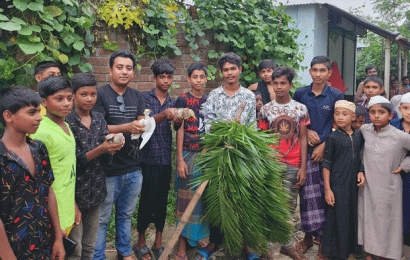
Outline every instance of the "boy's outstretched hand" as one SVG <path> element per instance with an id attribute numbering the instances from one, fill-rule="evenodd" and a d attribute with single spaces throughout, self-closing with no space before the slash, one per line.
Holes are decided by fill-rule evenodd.
<path id="1" fill-rule="evenodd" d="M 178 160 L 177 171 L 178 174 L 180 178 L 186 178 L 186 175 L 188 175 L 188 169 L 187 165 L 184 160 Z"/>
<path id="2" fill-rule="evenodd" d="M 357 186 L 359 187 L 364 186 L 365 182 L 365 177 L 363 172 L 359 172 L 357 176 L 357 180 L 358 182 Z"/>
<path id="3" fill-rule="evenodd" d="M 326 190 L 325 193 L 325 200 L 328 205 L 333 206 L 334 206 L 335 202 L 335 200 L 334 193 L 329 189 L 330 190 Z"/>
<path id="4" fill-rule="evenodd" d="M 52 249 L 51 260 L 57 260 L 57 259 L 61 260 L 65 259 L 65 251 L 62 239 L 56 239 L 56 240 L 53 245 Z"/>

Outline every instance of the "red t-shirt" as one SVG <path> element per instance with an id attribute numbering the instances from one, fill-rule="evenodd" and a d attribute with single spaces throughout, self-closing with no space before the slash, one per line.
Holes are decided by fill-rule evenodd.
<path id="1" fill-rule="evenodd" d="M 279 147 L 275 146 L 270 146 L 279 150 L 280 156 L 281 156 L 280 161 L 293 166 L 299 167 L 300 163 L 300 150 L 299 127 L 309 125 L 310 121 L 308 111 L 305 105 L 293 100 L 286 104 L 278 104 L 275 100 L 268 103 L 261 108 L 259 118 L 259 128 L 265 130 L 272 129 L 271 133 L 278 133 L 280 136 L 280 140 Z"/>

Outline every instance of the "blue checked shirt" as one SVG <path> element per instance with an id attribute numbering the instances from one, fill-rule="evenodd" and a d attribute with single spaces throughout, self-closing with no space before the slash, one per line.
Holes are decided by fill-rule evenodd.
<path id="1" fill-rule="evenodd" d="M 148 142 L 140 152 L 140 158 L 141 162 L 152 165 L 171 165 L 172 132 L 171 127 L 171 120 L 166 119 L 157 125 L 155 130 L 153 134 Z M 169 94 L 162 105 L 156 96 L 154 88 L 150 91 L 142 93 L 146 104 L 146 109 L 150 109 L 152 111 L 150 115 L 151 116 L 159 114 L 166 109 L 176 107 L 176 101 Z"/>

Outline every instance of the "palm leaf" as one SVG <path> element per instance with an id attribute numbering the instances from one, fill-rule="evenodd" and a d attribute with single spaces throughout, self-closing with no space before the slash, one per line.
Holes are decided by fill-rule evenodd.
<path id="1" fill-rule="evenodd" d="M 202 143 L 206 152 L 197 157 L 198 168 L 202 171 L 202 175 L 193 181 L 193 185 L 198 185 L 204 181 L 209 179 L 209 184 L 203 195 L 206 207 L 206 217 L 212 225 L 220 228 L 224 235 L 224 244 L 228 251 L 234 254 L 241 252 L 244 239 L 252 249 L 265 253 L 268 249 L 268 241 L 274 241 L 284 243 L 289 240 L 292 228 L 289 222 L 288 192 L 283 184 L 282 174 L 284 169 L 277 159 L 276 151 L 268 146 L 277 144 L 277 136 L 269 134 L 265 131 L 258 131 L 252 124 L 247 126 L 234 122 L 214 121 L 212 125 L 210 132 L 204 134 Z"/>

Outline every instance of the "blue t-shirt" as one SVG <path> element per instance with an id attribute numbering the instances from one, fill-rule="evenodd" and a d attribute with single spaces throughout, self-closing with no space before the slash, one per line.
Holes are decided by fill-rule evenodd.
<path id="1" fill-rule="evenodd" d="M 344 100 L 344 96 L 340 90 L 331 87 L 326 84 L 321 94 L 317 96 L 312 92 L 312 84 L 307 86 L 297 89 L 293 97 L 293 99 L 303 104 L 307 107 L 311 123 L 309 129 L 315 131 L 318 135 L 320 139 L 320 143 L 325 142 L 328 136 L 332 133 L 333 119 L 333 114 L 334 108 L 336 101 L 340 100 Z M 308 152 L 312 152 L 314 147 L 308 146 Z"/>

